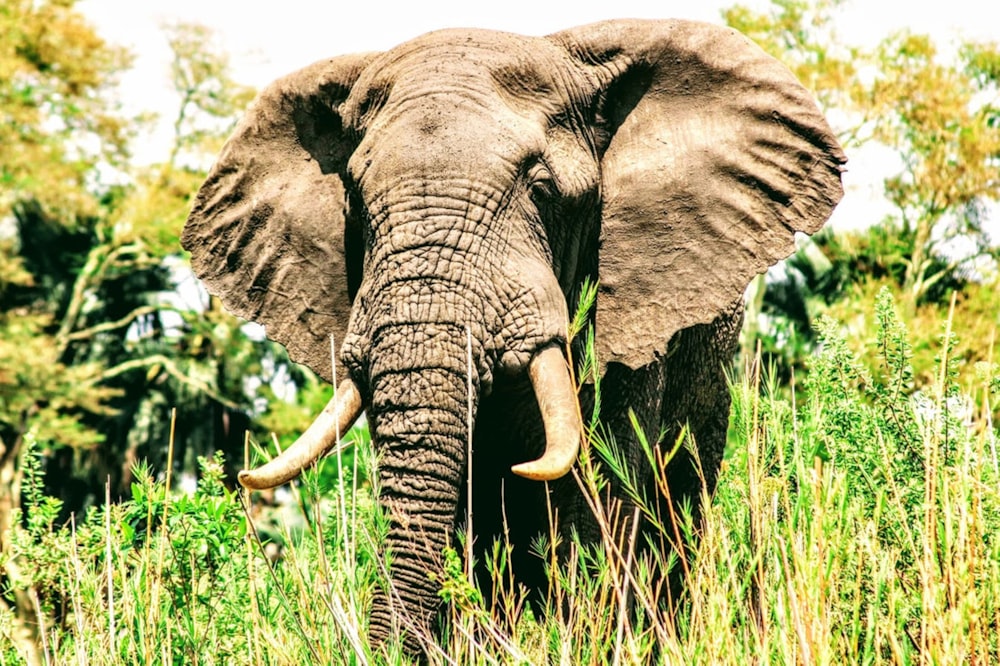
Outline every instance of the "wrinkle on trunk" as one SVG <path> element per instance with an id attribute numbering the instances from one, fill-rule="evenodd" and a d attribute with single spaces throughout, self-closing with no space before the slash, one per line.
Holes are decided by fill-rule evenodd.
<path id="1" fill-rule="evenodd" d="M 420 635 L 432 636 L 431 627 L 440 605 L 440 582 L 429 575 L 442 570 L 442 552 L 451 542 L 467 468 L 467 441 L 472 424 L 467 422 L 468 386 L 465 335 L 442 335 L 442 329 L 458 329 L 454 326 L 426 325 L 420 328 L 434 339 L 434 345 L 422 344 L 406 326 L 382 332 L 381 343 L 372 348 L 370 425 L 379 456 L 379 502 L 391 524 L 385 543 L 391 554 L 391 590 L 383 591 L 384 598 L 373 606 L 370 631 L 376 643 L 400 631 L 409 650 L 420 651 Z M 478 392 L 478 377 L 473 376 L 472 386 Z"/>

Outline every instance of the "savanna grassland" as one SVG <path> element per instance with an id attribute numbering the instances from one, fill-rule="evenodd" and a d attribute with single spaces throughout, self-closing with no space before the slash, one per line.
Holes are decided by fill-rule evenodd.
<path id="1" fill-rule="evenodd" d="M 460 550 L 444 552 L 441 591 L 448 618 L 444 639 L 426 638 L 434 663 L 602 664 L 691 663 L 722 664 L 767 663 L 996 663 L 1000 658 L 1000 482 L 996 426 L 991 420 L 1000 384 L 983 363 L 971 394 L 960 388 L 950 322 L 942 322 L 936 382 L 913 393 L 908 335 L 886 290 L 877 299 L 872 339 L 880 366 L 869 372 L 830 319 L 820 323 L 821 343 L 802 385 L 784 390 L 756 362 L 743 369 L 733 384 L 732 438 L 715 498 L 699 526 L 681 516 L 682 530 L 661 529 L 640 549 L 633 533 L 614 533 L 613 506 L 600 505 L 601 487 L 610 474 L 629 474 L 616 460 L 614 446 L 593 434 L 576 475 L 607 527 L 601 548 L 574 548 L 575 557 L 560 567 L 551 556 L 550 543 L 540 539 L 536 554 L 551 561 L 548 609 L 535 617 L 510 575 L 508 545 L 495 543 L 488 567 L 506 602 L 489 608 L 465 568 Z M 365 634 L 365 610 L 375 585 L 386 585 L 386 561 L 375 554 L 384 521 L 374 508 L 371 445 L 360 436 L 353 456 L 329 459 L 294 492 L 294 510 L 269 516 L 223 485 L 220 460 L 201 460 L 202 475 L 194 492 L 178 493 L 140 464 L 129 500 L 91 511 L 82 522 L 57 525 L 58 502 L 42 494 L 39 451 L 28 448 L 25 486 L 25 516 L 12 535 L 12 559 L 25 575 L 45 628 L 35 636 L 43 663 L 118 664 L 149 663 L 406 663 L 398 652 L 371 653 Z M 669 605 L 656 605 L 665 570 L 682 566 L 688 591 Z M 24 663 L 25 656 L 12 641 L 0 654 L 4 663 Z M 689 563 L 672 555 L 677 544 L 696 553 Z M 9 637 L 16 628 L 8 613 L 0 630 Z M 651 509 L 642 509 L 653 523 L 670 524 Z M 654 506 L 648 497 L 637 496 L 641 507 Z"/>

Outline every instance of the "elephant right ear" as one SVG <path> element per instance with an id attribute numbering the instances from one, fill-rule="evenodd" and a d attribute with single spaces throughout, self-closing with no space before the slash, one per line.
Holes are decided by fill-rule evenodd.
<path id="1" fill-rule="evenodd" d="M 825 222 L 842 195 L 841 173 L 846 157 L 811 95 L 786 67 L 736 31 L 709 24 L 677 20 L 618 20 L 580 27 L 549 37 L 564 46 L 591 83 L 596 133 L 607 140 L 601 162 L 602 210 L 596 347 L 602 363 L 621 363 L 635 370 L 668 353 L 668 343 L 675 333 L 730 313 L 752 278 L 795 250 L 795 233 L 815 233 Z"/>
<path id="2" fill-rule="evenodd" d="M 190 252 L 193 271 L 233 314 L 264 325 L 268 337 L 286 346 L 291 359 L 308 366 L 328 381 L 332 379 L 330 335 L 340 344 L 347 328 L 352 296 L 350 287 L 358 287 L 360 258 L 346 248 L 352 244 L 342 177 L 351 148 L 336 110 L 374 54 L 356 54 L 320 61 L 278 80 L 262 91 L 225 145 L 196 198 L 181 237 L 181 245 Z"/>

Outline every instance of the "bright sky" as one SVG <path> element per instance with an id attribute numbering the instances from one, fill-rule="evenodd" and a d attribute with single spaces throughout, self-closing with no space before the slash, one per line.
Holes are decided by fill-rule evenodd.
<path id="1" fill-rule="evenodd" d="M 685 18 L 718 22 L 720 9 L 735 4 L 735 0 L 617 0 L 601 3 L 595 1 L 511 0 L 484 3 L 476 0 L 383 0 L 334 1 L 284 0 L 268 3 L 227 0 L 82 0 L 78 5 L 108 41 L 129 47 L 137 56 L 134 70 L 123 80 L 123 101 L 128 112 L 174 110 L 176 103 L 169 90 L 169 49 L 159 26 L 165 22 L 197 22 L 215 29 L 221 49 L 230 54 L 236 80 L 260 88 L 278 77 L 321 58 L 352 52 L 386 49 L 427 31 L 445 27 L 481 27 L 540 35 L 599 20 L 620 17 L 659 18 Z M 837 29 L 848 44 L 872 45 L 892 31 L 903 29 L 932 34 L 944 48 L 959 38 L 1000 41 L 1000 2 L 985 0 L 950 0 L 946 3 L 905 0 L 849 0 Z M 871 221 L 886 163 L 876 155 L 855 154 L 845 177 L 848 193 L 834 217 L 842 222 L 860 218 Z M 154 161 L 165 158 L 170 139 L 169 128 L 165 126 L 136 149 L 138 158 Z M 742 0 L 753 8 L 766 8 L 767 0 Z"/>

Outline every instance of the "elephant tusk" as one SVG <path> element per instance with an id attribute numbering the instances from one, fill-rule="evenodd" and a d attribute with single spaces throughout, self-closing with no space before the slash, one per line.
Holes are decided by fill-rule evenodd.
<path id="1" fill-rule="evenodd" d="M 529 375 L 541 412 L 546 439 L 546 448 L 544 454 L 536 460 L 514 465 L 511 469 L 517 475 L 534 480 L 555 480 L 567 474 L 578 457 L 582 432 L 582 421 L 576 395 L 565 358 L 559 346 L 552 345 L 536 353 L 529 366 Z"/>
<path id="2" fill-rule="evenodd" d="M 340 385 L 335 395 L 304 433 L 287 449 L 270 461 L 255 470 L 241 470 L 238 475 L 239 483 L 249 490 L 261 490 L 275 487 L 291 480 L 334 447 L 341 436 L 346 433 L 361 414 L 363 406 L 361 395 L 354 383 L 346 379 Z"/>

